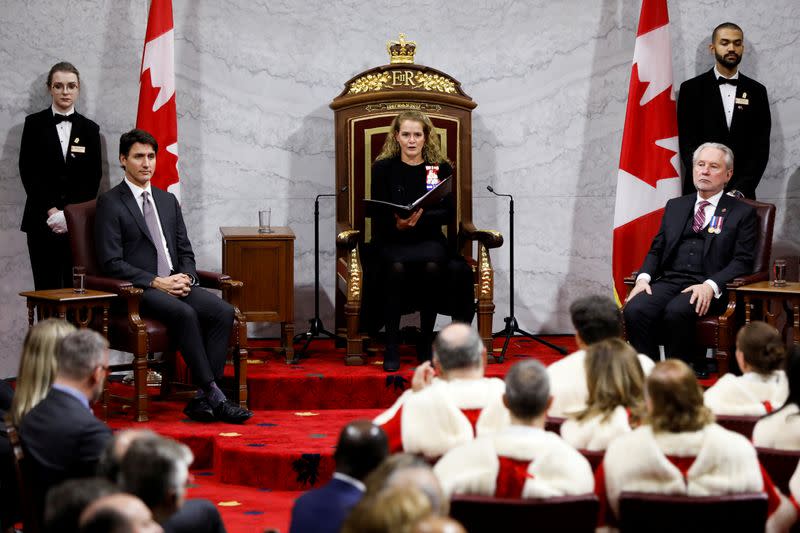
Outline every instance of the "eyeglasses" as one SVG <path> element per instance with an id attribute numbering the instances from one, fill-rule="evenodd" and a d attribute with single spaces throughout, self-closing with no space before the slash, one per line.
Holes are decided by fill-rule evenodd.
<path id="1" fill-rule="evenodd" d="M 78 90 L 79 86 L 77 82 L 72 82 L 65 84 L 60 82 L 56 82 L 51 84 L 51 89 L 55 90 L 60 92 L 66 89 L 67 92 L 74 92 Z"/>

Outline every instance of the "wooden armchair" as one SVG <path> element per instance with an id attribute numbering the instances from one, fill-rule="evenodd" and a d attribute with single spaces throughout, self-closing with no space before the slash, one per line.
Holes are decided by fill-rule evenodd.
<path id="1" fill-rule="evenodd" d="M 110 310 L 108 333 L 111 349 L 133 353 L 133 365 L 115 365 L 112 370 L 133 369 L 135 397 L 111 396 L 115 399 L 134 406 L 135 421 L 148 421 L 147 368 L 166 368 L 161 387 L 162 398 L 173 392 L 176 357 L 174 347 L 171 343 L 164 324 L 156 320 L 140 316 L 139 307 L 143 289 L 134 287 L 130 282 L 103 276 L 96 259 L 94 239 L 94 225 L 96 209 L 96 200 L 70 205 L 64 210 L 69 232 L 73 264 L 86 268 L 85 288 L 115 293 L 120 296 Z M 234 389 L 230 398 L 246 408 L 247 400 L 247 336 L 246 319 L 237 306 L 238 293 L 243 284 L 223 274 L 198 270 L 200 287 L 221 290 L 223 298 L 235 308 L 235 317 L 231 339 L 234 370 Z M 163 352 L 162 361 L 154 361 L 153 354 Z"/>
<path id="2" fill-rule="evenodd" d="M 346 364 L 364 364 L 364 340 L 369 335 L 364 323 L 365 247 L 371 240 L 371 224 L 365 213 L 362 199 L 369 197 L 371 186 L 371 167 L 383 144 L 393 118 L 402 110 L 421 110 L 431 118 L 443 149 L 454 166 L 456 217 L 446 226 L 446 234 L 454 250 L 464 258 L 473 275 L 474 294 L 479 332 L 490 354 L 492 353 L 493 289 L 494 274 L 488 250 L 502 246 L 503 236 L 497 232 L 476 229 L 472 221 L 471 112 L 477 105 L 461 88 L 459 82 L 448 75 L 432 68 L 413 64 L 413 50 L 406 62 L 380 66 L 358 74 L 345 84 L 345 89 L 331 104 L 335 117 L 336 169 L 336 218 L 337 226 L 336 249 L 336 333 L 346 339 Z"/>
<path id="3" fill-rule="evenodd" d="M 713 348 L 720 376 L 728 372 L 730 366 L 729 359 L 735 352 L 735 338 L 738 330 L 744 322 L 741 308 L 737 309 L 737 288 L 752 283 L 769 280 L 770 272 L 770 260 L 776 209 L 775 205 L 747 199 L 740 200 L 753 206 L 756 210 L 758 220 L 757 225 L 757 239 L 754 254 L 753 274 L 736 278 L 726 285 L 727 299 L 727 307 L 721 315 L 700 317 L 697 321 L 696 334 L 697 343 L 704 347 Z M 625 285 L 630 289 L 634 284 L 638 273 L 634 272 L 631 276 L 625 278 Z"/>

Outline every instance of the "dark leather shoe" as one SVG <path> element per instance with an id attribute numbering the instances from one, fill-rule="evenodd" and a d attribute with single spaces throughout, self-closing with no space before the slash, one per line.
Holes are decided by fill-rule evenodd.
<path id="1" fill-rule="evenodd" d="M 703 363 L 696 363 L 692 365 L 695 375 L 697 379 L 702 380 L 708 379 L 710 375 L 707 364 Z"/>
<path id="2" fill-rule="evenodd" d="M 241 424 L 253 416 L 253 412 L 243 408 L 238 405 L 227 400 L 225 400 L 213 408 L 213 413 L 216 419 L 223 422 L 235 424 Z"/>
<path id="3" fill-rule="evenodd" d="M 397 372 L 400 368 L 400 360 L 398 348 L 395 346 L 387 346 L 384 354 L 383 367 L 384 371 L 389 372 Z"/>
<path id="4" fill-rule="evenodd" d="M 183 411 L 189 418 L 196 421 L 205 423 L 212 422 L 216 420 L 215 414 L 205 398 L 193 398 L 187 404 Z"/>

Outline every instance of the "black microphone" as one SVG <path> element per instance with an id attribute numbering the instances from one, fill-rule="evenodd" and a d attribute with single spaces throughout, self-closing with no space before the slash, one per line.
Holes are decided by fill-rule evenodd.
<path id="1" fill-rule="evenodd" d="M 497 196 L 513 198 L 514 197 L 510 194 L 502 194 L 498 193 L 494 190 L 492 186 L 488 185 L 486 188 L 487 190 Z"/>

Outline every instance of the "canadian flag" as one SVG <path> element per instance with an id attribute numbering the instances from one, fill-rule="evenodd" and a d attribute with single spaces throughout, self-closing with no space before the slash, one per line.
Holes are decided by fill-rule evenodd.
<path id="1" fill-rule="evenodd" d="M 681 189 L 676 103 L 674 98 L 668 9 L 666 0 L 643 0 L 634 52 L 617 182 L 613 237 L 612 268 L 615 298 L 620 305 L 626 293 L 622 279 L 640 267 L 660 224 L 666 200 L 680 195 Z"/>
<path id="2" fill-rule="evenodd" d="M 159 147 L 156 169 L 151 181 L 153 185 L 173 193 L 180 200 L 180 189 L 178 168 L 177 119 L 176 109 L 174 54 L 174 30 L 172 6 L 171 0 L 151 0 L 140 74 L 140 87 L 136 127 L 147 131 L 156 137 Z"/>

